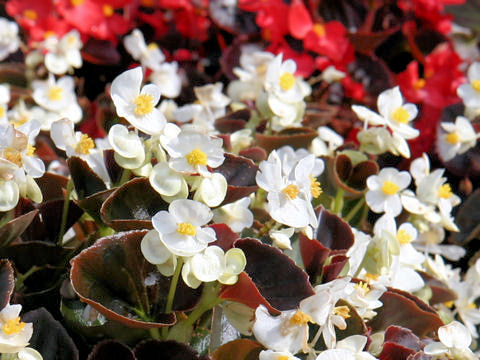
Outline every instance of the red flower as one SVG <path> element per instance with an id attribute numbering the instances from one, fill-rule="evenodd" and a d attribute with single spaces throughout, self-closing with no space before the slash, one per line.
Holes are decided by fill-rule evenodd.
<path id="1" fill-rule="evenodd" d="M 131 24 L 124 19 L 120 14 L 116 13 L 114 7 L 105 1 L 102 3 L 92 0 L 59 0 L 57 4 L 57 10 L 66 20 L 69 23 L 83 34 L 91 36 L 98 39 L 111 41 L 117 43 L 117 37 L 126 33 L 131 28 Z"/>

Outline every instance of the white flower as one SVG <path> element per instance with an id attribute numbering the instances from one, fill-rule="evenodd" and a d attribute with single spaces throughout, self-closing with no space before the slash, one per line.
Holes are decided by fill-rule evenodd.
<path id="1" fill-rule="evenodd" d="M 26 347 L 18 352 L 17 355 L 19 360 L 42 360 L 43 358 L 41 354 L 39 352 L 32 348 Z"/>
<path id="2" fill-rule="evenodd" d="M 6 18 L 0 18 L 0 61 L 5 59 L 12 53 L 16 51 L 19 47 L 20 43 L 20 39 L 18 35 L 18 30 L 19 30 L 18 26 L 15 22 L 7 20 Z"/>
<path id="3" fill-rule="evenodd" d="M 60 149 L 66 151 L 67 156 L 77 156 L 85 160 L 95 173 L 101 177 L 107 184 L 111 181 L 103 159 L 103 152 L 95 148 L 95 143 L 89 136 L 78 131 L 74 132 L 74 123 L 68 120 L 64 119 L 55 122 L 52 124 L 50 134 L 55 146 Z"/>
<path id="4" fill-rule="evenodd" d="M 449 358 L 462 360 L 475 359 L 473 352 L 469 349 L 472 339 L 468 330 L 464 325 L 456 321 L 454 321 L 446 325 L 442 326 L 438 329 L 438 335 L 440 342 L 429 343 L 424 349 L 424 352 L 428 355 L 435 355 L 446 354 Z"/>
<path id="5" fill-rule="evenodd" d="M 70 71 L 74 68 L 80 68 L 82 65 L 82 58 L 80 52 L 82 45 L 80 35 L 77 30 L 72 30 L 63 36 L 60 40 L 55 36 L 48 37 L 44 42 L 47 52 L 45 56 L 45 65 L 49 72 L 58 75 L 64 74 L 68 71 Z"/>
<path id="6" fill-rule="evenodd" d="M 315 360 L 375 360 L 376 358 L 368 352 L 363 351 L 367 342 L 367 337 L 360 335 L 352 335 L 338 342 L 335 349 L 331 349 L 323 351 Z"/>
<path id="7" fill-rule="evenodd" d="M 33 120 L 38 120 L 42 122 L 41 129 L 46 131 L 50 130 L 50 126 L 46 127 L 44 125 L 43 120 L 45 116 L 45 110 L 38 106 L 34 106 L 30 108 L 27 108 L 23 99 L 20 99 L 18 103 L 10 110 L 8 112 L 8 118 L 9 122 L 13 124 L 17 128 Z"/>
<path id="8" fill-rule="evenodd" d="M 158 162 L 153 168 L 150 174 L 149 179 L 151 185 L 165 200 L 170 202 L 176 199 L 187 198 L 189 192 L 187 183 L 185 179 L 181 174 L 170 168 L 167 162 Z"/>
<path id="9" fill-rule="evenodd" d="M 397 87 L 383 91 L 379 96 L 377 100 L 377 105 L 380 115 L 363 106 L 353 105 L 352 110 L 356 113 L 359 118 L 365 122 L 366 126 L 370 123 L 372 125 L 384 125 L 389 127 L 393 133 L 398 135 L 404 139 L 411 139 L 416 137 L 419 135 L 419 131 L 411 127 L 408 123 L 417 116 L 418 111 L 415 105 L 410 103 L 404 104 L 401 93 L 398 86 Z"/>
<path id="10" fill-rule="evenodd" d="M 253 328 L 253 332 L 257 340 L 268 349 L 280 352 L 287 352 L 291 354 L 295 354 L 302 350 L 305 352 L 308 351 L 308 322 L 312 321 L 311 317 L 300 310 L 294 310 L 282 311 L 279 316 L 271 316 L 265 306 L 261 305 L 255 310 L 255 320 Z"/>
<path id="11" fill-rule="evenodd" d="M 224 223 L 230 227 L 234 232 L 240 232 L 245 228 L 249 228 L 253 223 L 253 213 L 249 209 L 250 202 L 250 198 L 245 197 L 232 203 L 223 206 L 214 210 L 213 222 L 218 223 Z"/>
<path id="12" fill-rule="evenodd" d="M 297 178 L 290 179 L 282 174 L 282 166 L 281 161 L 276 151 L 272 151 L 267 161 L 260 162 L 259 171 L 256 175 L 256 182 L 260 187 L 268 192 L 267 199 L 267 210 L 272 218 L 277 221 L 288 226 L 296 228 L 302 228 L 308 225 L 317 226 L 317 220 L 310 200 L 310 194 L 304 193 L 302 187 Z"/>
<path id="13" fill-rule="evenodd" d="M 470 65 L 467 73 L 468 83 L 460 85 L 457 89 L 457 95 L 462 98 L 463 102 L 467 107 L 472 108 L 480 108 L 480 63 L 475 62 Z"/>
<path id="14" fill-rule="evenodd" d="M 153 226 L 158 231 L 161 240 L 168 249 L 174 254 L 178 256 L 192 256 L 204 250 L 209 243 L 216 240 L 215 230 L 202 226 L 207 224 L 211 220 L 213 215 L 210 209 L 204 204 L 188 199 L 178 199 L 169 204 L 169 211 L 159 211 L 152 219 Z"/>
<path id="15" fill-rule="evenodd" d="M 207 167 L 215 168 L 221 165 L 224 160 L 224 152 L 222 148 L 223 140 L 219 138 L 213 137 L 197 132 L 189 130 L 183 130 L 175 137 L 169 138 L 166 142 L 162 140 L 162 144 L 171 157 L 169 163 L 172 169 L 184 173 L 190 174 L 199 173 L 205 176 L 211 176 Z"/>
<path id="16" fill-rule="evenodd" d="M 182 85 L 182 80 L 178 73 L 178 66 L 177 62 L 167 63 L 166 62 L 159 65 L 150 75 L 150 80 L 159 87 L 161 93 L 164 97 L 171 98 L 176 98 L 180 93 Z"/>
<path id="17" fill-rule="evenodd" d="M 123 117 L 131 124 L 138 129 L 143 132 L 150 135 L 158 135 L 162 133 L 166 123 L 166 117 L 155 107 L 160 98 L 160 91 L 157 85 L 151 84 L 147 84 L 140 89 L 142 83 L 143 75 L 141 66 L 133 69 L 125 71 L 114 79 L 111 86 L 111 94 L 118 116 Z"/>
<path id="18" fill-rule="evenodd" d="M 8 104 L 10 100 L 10 88 L 8 84 L 0 84 L 0 123 L 4 123 L 7 122 L 7 116 Z"/>
<path id="19" fill-rule="evenodd" d="M 321 79 L 330 84 L 331 83 L 338 81 L 342 79 L 346 76 L 346 73 L 338 70 L 332 65 L 331 65 L 324 69 L 321 75 Z"/>
<path id="20" fill-rule="evenodd" d="M 125 36 L 124 40 L 124 44 L 125 48 L 130 54 L 134 59 L 140 61 L 143 67 L 147 67 L 153 70 L 158 70 L 160 66 L 163 62 L 165 60 L 165 56 L 159 48 L 156 43 L 151 43 L 147 46 L 143 35 L 141 31 L 135 28 L 130 35 Z"/>
<path id="21" fill-rule="evenodd" d="M 354 291 L 345 298 L 348 302 L 350 304 L 355 307 L 358 314 L 364 319 L 369 319 L 373 318 L 376 314 L 376 312 L 372 310 L 382 306 L 383 304 L 379 299 L 386 290 L 386 287 L 380 284 L 369 284 L 366 282 L 361 282 L 354 285 Z"/>
<path id="22" fill-rule="evenodd" d="M 176 256 L 170 252 L 160 239 L 159 233 L 155 230 L 150 230 L 144 237 L 141 242 L 141 250 L 143 255 L 147 261 L 155 265 L 162 275 L 167 276 L 172 276 L 174 272 L 176 264 Z"/>
<path id="23" fill-rule="evenodd" d="M 233 285 L 237 282 L 238 276 L 244 269 L 246 265 L 246 259 L 242 249 L 230 248 L 225 254 L 220 247 L 212 245 L 206 248 L 203 252 L 199 253 L 188 259 L 185 265 L 182 269 L 182 277 L 185 283 L 191 287 L 196 288 L 203 282 L 207 282 L 218 281 L 223 284 Z"/>
<path id="24" fill-rule="evenodd" d="M 115 161 L 122 167 L 128 169 L 136 169 L 143 165 L 145 158 L 145 152 L 143 142 L 136 132 L 132 131 L 128 131 L 127 127 L 120 124 L 115 124 L 110 129 L 108 135 L 108 140 L 112 148 L 115 152 Z"/>
<path id="25" fill-rule="evenodd" d="M 455 123 L 447 122 L 440 123 L 442 131 L 437 137 L 437 149 L 441 157 L 444 161 L 448 161 L 454 158 L 458 154 L 463 154 L 469 149 L 475 146 L 477 138 L 480 136 L 476 134 L 475 130 L 468 119 L 462 116 L 457 116 Z"/>
<path id="26" fill-rule="evenodd" d="M 343 144 L 343 138 L 338 134 L 327 126 L 322 126 L 317 129 L 318 136 L 312 141 L 310 149 L 316 156 L 332 156 L 335 150 Z"/>
<path id="27" fill-rule="evenodd" d="M 409 173 L 405 171 L 400 172 L 393 168 L 385 168 L 380 171 L 378 175 L 372 175 L 367 180 L 367 185 L 369 190 L 366 194 L 366 201 L 369 206 L 374 212 L 379 213 L 385 212 L 395 217 L 401 213 L 402 209 L 402 205 L 399 194 L 403 190 L 410 184 L 411 178 Z"/>
<path id="28" fill-rule="evenodd" d="M 306 90 L 303 83 L 300 78 L 296 78 L 295 75 L 297 68 L 296 64 L 293 60 L 289 59 L 283 62 L 283 55 L 279 53 L 273 60 L 268 63 L 264 86 L 267 93 L 274 95 L 278 100 L 290 103 L 300 102 L 307 94 Z"/>
<path id="29" fill-rule="evenodd" d="M 267 350 L 262 350 L 259 355 L 259 360 L 300 360 L 300 359 L 287 352 Z"/>
<path id="30" fill-rule="evenodd" d="M 272 239 L 273 245 L 281 249 L 292 249 L 291 244 L 290 238 L 293 236 L 295 229 L 293 228 L 284 228 L 286 229 L 276 230 L 270 230 L 269 235 Z"/>
<path id="31" fill-rule="evenodd" d="M 48 80 L 36 80 L 32 81 L 33 97 L 36 103 L 45 109 L 55 113 L 57 118 L 65 117 L 77 124 L 82 119 L 82 110 L 78 104 L 74 90 L 74 81 L 72 77 L 68 76 L 64 76 L 56 81 L 53 75 L 49 74 Z"/>
<path id="32" fill-rule="evenodd" d="M 19 315 L 22 308 L 22 306 L 17 304 L 12 305 L 8 304 L 0 311 L 0 353 L 17 353 L 23 349 L 28 345 L 33 332 L 33 323 L 26 323 L 22 322 Z"/>

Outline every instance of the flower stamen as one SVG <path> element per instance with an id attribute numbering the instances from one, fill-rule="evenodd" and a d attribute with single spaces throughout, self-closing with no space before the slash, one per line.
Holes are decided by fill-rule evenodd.
<path id="1" fill-rule="evenodd" d="M 314 198 L 318 198 L 323 192 L 319 181 L 315 178 L 314 178 L 312 174 L 309 175 L 310 183 L 310 189 L 311 193 Z"/>
<path id="2" fill-rule="evenodd" d="M 20 332 L 25 326 L 26 325 L 25 323 L 20 321 L 20 317 L 15 317 L 17 318 L 7 320 L 5 324 L 2 326 L 2 330 L 5 334 L 10 335 L 16 334 Z"/>
<path id="3" fill-rule="evenodd" d="M 195 236 L 196 234 L 196 230 L 195 226 L 190 223 L 186 222 L 182 222 L 177 225 L 177 232 L 182 235 Z"/>
<path id="4" fill-rule="evenodd" d="M 407 124 L 409 120 L 410 116 L 409 112 L 404 108 L 402 107 L 398 107 L 398 108 L 394 110 L 391 116 L 397 122 L 403 124 Z"/>
<path id="5" fill-rule="evenodd" d="M 77 144 L 75 148 L 75 152 L 81 154 L 85 155 L 89 154 L 91 149 L 93 149 L 95 145 L 94 144 L 93 140 L 86 134 L 82 134 L 80 140 Z"/>
<path id="6" fill-rule="evenodd" d="M 291 199 L 293 200 L 294 199 L 298 196 L 299 190 L 297 186 L 293 184 L 291 184 L 287 186 L 281 191 L 284 193 Z"/>
<path id="7" fill-rule="evenodd" d="M 136 105 L 135 110 L 134 109 L 135 114 L 141 116 L 149 114 L 153 111 L 154 107 L 154 102 L 153 104 L 154 99 L 153 95 L 147 94 L 140 94 L 135 98 L 134 103 Z"/>
<path id="8" fill-rule="evenodd" d="M 206 154 L 202 151 L 198 149 L 194 149 L 184 157 L 187 159 L 188 164 L 194 167 L 200 165 L 204 166 L 207 164 L 208 158 Z"/>
<path id="9" fill-rule="evenodd" d="M 400 189 L 400 187 L 393 182 L 389 181 L 385 181 L 382 186 L 382 191 L 387 195 L 395 195 Z"/>
<path id="10" fill-rule="evenodd" d="M 284 72 L 280 77 L 280 86 L 283 91 L 287 91 L 291 89 L 295 84 L 295 77 L 289 72 Z"/>
<path id="11" fill-rule="evenodd" d="M 63 99 L 63 90 L 61 87 L 57 86 L 53 86 L 49 88 L 47 96 L 52 101 L 59 101 Z"/>

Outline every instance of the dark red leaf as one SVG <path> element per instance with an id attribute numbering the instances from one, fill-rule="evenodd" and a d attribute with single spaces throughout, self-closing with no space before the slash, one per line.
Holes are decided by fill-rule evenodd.
<path id="1" fill-rule="evenodd" d="M 321 207 L 319 207 L 316 211 L 318 215 L 318 225 L 315 238 L 325 246 L 332 250 L 347 250 L 354 244 L 354 236 L 350 226 L 343 219 L 336 215 Z"/>
<path id="2" fill-rule="evenodd" d="M 250 277 L 264 298 L 275 308 L 282 311 L 296 308 L 301 300 L 314 294 L 314 291 L 308 280 L 308 275 L 294 263 L 294 261 L 277 249 L 269 245 L 263 244 L 256 239 L 247 239 L 236 240 L 235 247 L 242 249 L 245 254 L 247 261 L 245 271 Z"/>
<path id="3" fill-rule="evenodd" d="M 213 224 L 209 226 L 215 230 L 217 240 L 209 245 L 216 245 L 222 248 L 225 252 L 232 248 L 233 248 L 234 242 L 239 239 L 238 234 L 234 232 L 230 227 L 223 223 L 221 224 Z"/>
<path id="4" fill-rule="evenodd" d="M 38 210 L 34 210 L 15 218 L 3 225 L 0 229 L 0 247 L 6 246 L 23 234 L 38 213 Z"/>
<path id="5" fill-rule="evenodd" d="M 264 149 L 263 149 L 259 147 L 250 147 L 252 148 L 245 149 L 239 152 L 239 156 L 240 155 L 249 159 L 255 162 L 259 162 L 267 159 L 267 154 Z"/>
<path id="6" fill-rule="evenodd" d="M 314 280 L 317 276 L 321 274 L 323 265 L 325 261 L 328 257 L 330 253 L 330 249 L 321 244 L 318 240 L 314 239 L 310 239 L 302 233 L 300 231 L 299 236 L 299 240 L 300 250 L 304 266 L 306 271 L 310 278 Z"/>
<path id="7" fill-rule="evenodd" d="M 63 199 L 64 197 L 63 189 L 67 188 L 68 179 L 67 177 L 52 173 L 46 171 L 43 176 L 34 180 L 36 181 L 42 192 L 43 197 L 43 201 L 46 201 L 59 199 Z"/>
<path id="8" fill-rule="evenodd" d="M 1 259 L 0 262 L 0 310 L 4 308 L 8 303 L 9 305 L 11 295 L 14 289 L 15 282 L 14 273 L 11 263 L 5 259 Z"/>
<path id="9" fill-rule="evenodd" d="M 331 263 L 323 267 L 323 272 L 322 283 L 326 283 L 336 279 L 343 269 L 347 263 L 349 258 L 343 255 L 337 255 L 332 257 L 331 262 Z"/>
<path id="10" fill-rule="evenodd" d="M 75 188 L 78 195 L 79 199 L 82 199 L 89 196 L 107 189 L 103 181 L 90 167 L 87 162 L 80 158 L 75 156 L 71 156 L 67 161 Z"/>
<path id="11" fill-rule="evenodd" d="M 170 360 L 200 360 L 196 352 L 187 345 L 171 340 L 164 341 L 154 340 L 148 340 L 141 343 L 134 349 L 134 353 L 137 360 L 151 360 L 159 357 Z"/>
<path id="12" fill-rule="evenodd" d="M 254 360 L 258 359 L 259 354 L 264 348 L 262 345 L 252 340 L 246 339 L 238 339 L 227 343 L 218 348 L 212 355 L 212 360 Z"/>
<path id="13" fill-rule="evenodd" d="M 113 359 L 118 360 L 136 360 L 136 359 L 132 351 L 125 345 L 117 341 L 113 340 L 106 340 L 97 344 L 92 350 L 87 359 L 88 360 L 109 360 Z"/>
<path id="14" fill-rule="evenodd" d="M 314 129 L 303 127 L 293 128 L 284 130 L 277 134 L 273 135 L 267 135 L 259 133 L 255 134 L 256 141 L 258 146 L 262 147 L 268 153 L 283 146 L 288 145 L 292 146 L 294 149 L 303 148 L 308 148 L 313 139 L 318 135 Z"/>

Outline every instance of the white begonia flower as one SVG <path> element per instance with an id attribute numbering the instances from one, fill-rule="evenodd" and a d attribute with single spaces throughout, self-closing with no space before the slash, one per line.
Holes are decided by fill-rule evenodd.
<path id="1" fill-rule="evenodd" d="M 367 186 L 369 190 L 366 194 L 366 201 L 371 210 L 377 213 L 385 212 L 395 217 L 401 213 L 402 209 L 402 205 L 399 193 L 408 187 L 412 178 L 409 173 L 405 171 L 400 172 L 394 168 L 385 168 L 380 171 L 378 175 L 372 175 L 367 180 Z"/>
<path id="2" fill-rule="evenodd" d="M 167 120 L 168 121 L 175 121 L 175 119 L 174 112 L 178 109 L 178 105 L 177 104 L 174 100 L 168 99 L 163 99 L 157 108 L 163 113 Z M 165 126 L 167 126 L 171 123 L 167 123 L 167 125 Z"/>
<path id="3" fill-rule="evenodd" d="M 337 148 L 343 145 L 344 142 L 343 137 L 328 127 L 322 126 L 317 129 L 318 136 L 312 141 L 310 148 L 311 152 L 317 156 L 332 156 Z"/>
<path id="4" fill-rule="evenodd" d="M 301 351 L 307 352 L 309 348 L 307 343 L 309 334 L 308 322 L 313 322 L 312 318 L 301 310 L 294 310 L 282 311 L 279 316 L 271 316 L 265 306 L 261 305 L 255 310 L 255 321 L 253 327 L 253 333 L 258 341 L 267 348 L 279 352 L 287 352 L 291 354 L 295 354 Z"/>
<path id="5" fill-rule="evenodd" d="M 262 350 L 259 355 L 259 360 L 300 360 L 299 358 L 287 352 L 279 351 L 266 350 Z"/>
<path id="6" fill-rule="evenodd" d="M 156 191 L 167 199 L 172 198 L 172 202 L 174 197 L 179 198 L 187 198 L 188 194 L 188 187 L 187 183 L 185 179 L 181 174 L 170 168 L 167 162 L 158 162 L 153 168 L 150 174 L 149 179 L 151 185 Z"/>
<path id="7" fill-rule="evenodd" d="M 144 37 L 142 33 L 139 29 L 134 29 L 130 35 L 125 36 L 124 41 L 124 46 L 127 51 L 132 57 L 134 59 L 140 62 L 143 67 L 149 68 L 153 70 L 158 70 L 160 66 L 166 58 L 156 43 L 150 43 L 148 46 L 146 43 Z"/>
<path id="8" fill-rule="evenodd" d="M 7 120 L 7 116 L 8 104 L 10 100 L 10 88 L 8 84 L 0 84 L 0 125 L 1 123 L 5 123 L 9 120 Z"/>
<path id="9" fill-rule="evenodd" d="M 0 353 L 17 353 L 29 345 L 29 341 L 33 333 L 33 324 L 22 322 L 19 315 L 22 308 L 22 306 L 18 304 L 12 305 L 8 304 L 0 311 Z"/>
<path id="10" fill-rule="evenodd" d="M 178 63 L 176 62 L 166 63 L 166 62 L 159 65 L 150 75 L 150 79 L 153 84 L 157 85 L 160 90 L 161 95 L 168 98 L 175 98 L 179 96 L 182 86 L 182 79 L 178 73 Z"/>
<path id="11" fill-rule="evenodd" d="M 303 188 L 297 181 L 298 179 L 290 179 L 282 174 L 282 166 L 281 161 L 276 151 L 272 151 L 266 161 L 262 161 L 259 166 L 259 170 L 256 175 L 256 181 L 259 187 L 260 187 L 268 192 L 267 199 L 267 210 L 272 218 L 278 222 L 294 228 L 302 228 L 310 225 L 317 227 L 317 220 L 310 200 L 310 194 L 304 193 Z"/>
<path id="12" fill-rule="evenodd" d="M 73 70 L 73 68 L 80 68 L 82 65 L 82 59 L 80 50 L 83 45 L 81 41 L 79 32 L 76 30 L 72 30 L 64 35 L 60 40 L 55 36 L 48 37 L 44 42 L 46 50 L 48 51 L 44 59 L 46 68 L 53 74 L 60 75 Z"/>
<path id="13" fill-rule="evenodd" d="M 45 110 L 38 106 L 34 106 L 28 109 L 23 99 L 19 99 L 18 103 L 10 110 L 8 112 L 8 118 L 9 122 L 17 128 L 35 119 L 41 121 L 41 130 L 47 131 L 51 130 L 49 125 L 47 129 L 44 125 L 43 120 L 46 113 Z"/>
<path id="14" fill-rule="evenodd" d="M 224 205 L 218 208 L 213 210 L 213 221 L 216 223 L 223 223 L 227 225 L 235 232 L 241 232 L 244 228 L 248 228 L 252 226 L 254 218 L 253 213 L 249 210 L 249 206 L 251 201 L 247 196 L 232 203 Z"/>
<path id="15" fill-rule="evenodd" d="M 49 74 L 48 79 L 43 81 L 39 80 L 34 80 L 32 83 L 33 95 L 35 102 L 48 112 L 40 119 L 42 123 L 42 129 L 46 129 L 49 130 L 51 125 L 54 121 L 66 118 L 76 123 L 77 123 L 81 120 L 83 115 L 82 110 L 78 103 L 74 90 L 74 82 L 72 77 L 68 76 L 64 76 L 56 81 L 53 74 Z"/>
<path id="16" fill-rule="evenodd" d="M 455 123 L 447 122 L 440 123 L 442 131 L 437 138 L 437 150 L 442 160 L 447 161 L 453 159 L 456 155 L 465 153 L 468 150 L 476 145 L 476 141 L 480 134 L 476 134 L 475 130 L 469 120 L 462 116 L 457 116 Z"/>
<path id="17" fill-rule="evenodd" d="M 168 139 L 162 140 L 162 144 L 170 156 L 169 164 L 171 168 L 182 173 L 191 174 L 199 173 L 208 177 L 210 173 L 207 167 L 215 168 L 221 165 L 224 161 L 224 152 L 222 147 L 223 141 L 221 138 L 212 137 L 198 132 L 187 130 L 182 130 L 176 137 L 172 137 Z"/>
<path id="18" fill-rule="evenodd" d="M 21 360 L 43 360 L 43 358 L 41 354 L 36 350 L 32 348 L 26 347 L 18 352 L 17 355 L 18 359 Z"/>
<path id="19" fill-rule="evenodd" d="M 116 77 L 113 81 L 111 87 L 111 94 L 118 116 L 123 117 L 132 125 L 144 133 L 151 135 L 160 135 L 165 127 L 166 119 L 162 112 L 155 107 L 160 98 L 160 91 L 157 85 L 151 84 L 147 84 L 141 88 L 143 78 L 142 67 L 137 67 L 126 71 Z"/>
<path id="20" fill-rule="evenodd" d="M 418 111 L 415 105 L 410 103 L 404 104 L 401 93 L 398 86 L 384 91 L 379 96 L 377 100 L 377 105 L 380 115 L 363 106 L 353 105 L 352 109 L 361 120 L 365 122 L 365 129 L 368 124 L 378 126 L 383 125 L 389 127 L 394 134 L 398 134 L 402 139 L 411 139 L 416 137 L 419 135 L 419 131 L 411 127 L 408 123 L 417 115 Z"/>
<path id="21" fill-rule="evenodd" d="M 226 178 L 220 173 L 212 173 L 210 174 L 206 174 L 207 176 L 196 177 L 192 185 L 191 190 L 195 192 L 193 199 L 197 201 L 200 201 L 212 208 L 220 205 L 224 200 L 227 193 L 228 184 Z"/>
<path id="22" fill-rule="evenodd" d="M 379 299 L 383 294 L 386 290 L 386 287 L 380 284 L 370 284 L 361 281 L 360 283 L 354 285 L 354 291 L 345 298 L 350 305 L 354 306 L 358 314 L 364 319 L 370 319 L 374 317 L 377 313 L 373 310 L 382 306 L 383 304 Z"/>
<path id="23" fill-rule="evenodd" d="M 334 82 L 336 82 L 342 79 L 346 76 L 346 73 L 336 69 L 334 65 L 330 65 L 322 71 L 321 78 L 324 81 L 330 84 Z"/>
<path id="24" fill-rule="evenodd" d="M 276 230 L 270 230 L 269 235 L 272 239 L 273 245 L 281 249 L 287 249 L 292 250 L 290 238 L 292 237 L 296 229 L 292 228 L 284 228 L 286 229 Z"/>
<path id="25" fill-rule="evenodd" d="M 86 134 L 82 133 L 79 131 L 75 132 L 73 122 L 66 119 L 55 121 L 51 127 L 50 135 L 56 147 L 65 151 L 67 156 L 77 156 L 85 160 L 95 173 L 106 183 L 110 183 L 110 178 L 103 159 L 103 151 L 96 149 L 94 141 Z"/>
<path id="26" fill-rule="evenodd" d="M 367 342 L 367 337 L 360 335 L 352 335 L 338 342 L 335 349 L 329 349 L 322 352 L 320 354 L 315 360 L 374 360 L 377 358 L 368 352 L 363 351 Z"/>
<path id="27" fill-rule="evenodd" d="M 19 199 L 20 193 L 19 188 L 17 184 L 14 180 L 5 180 L 0 178 L 0 212 L 5 212 L 10 210 L 14 208 L 17 204 Z"/>
<path id="28" fill-rule="evenodd" d="M 159 211 L 152 219 L 153 227 L 158 231 L 161 240 L 168 249 L 174 254 L 178 256 L 192 256 L 204 250 L 209 243 L 216 240 L 216 235 L 214 230 L 210 228 L 202 226 L 207 224 L 212 218 L 213 214 L 208 206 L 192 200 L 186 199 L 179 199 L 171 202 L 168 211 Z"/>
<path id="29" fill-rule="evenodd" d="M 360 231 L 352 227 L 352 231 L 354 235 L 354 243 L 348 250 L 346 256 L 348 257 L 349 265 L 349 270 L 347 275 L 354 276 L 357 272 L 362 263 L 369 244 L 372 240 L 371 236 Z"/>
<path id="30" fill-rule="evenodd" d="M 172 276 L 174 272 L 176 264 L 176 256 L 170 252 L 160 239 L 159 233 L 155 230 L 150 230 L 143 238 L 141 242 L 141 250 L 143 255 L 147 261 L 155 265 L 162 275 L 167 276 Z"/>
<path id="31" fill-rule="evenodd" d="M 480 293 L 478 285 L 478 281 L 472 281 L 472 279 L 467 279 L 463 281 L 456 282 L 450 281 L 448 286 L 456 293 L 457 297 L 454 301 L 455 311 L 469 331 L 472 337 L 476 338 L 480 337 L 477 331 L 477 325 L 480 324 L 480 310 L 475 303 L 480 296 Z"/>
<path id="32" fill-rule="evenodd" d="M 436 355 L 445 354 L 448 358 L 462 360 L 475 359 L 475 356 L 469 347 L 472 340 L 471 336 L 468 330 L 464 325 L 457 321 L 454 321 L 446 325 L 442 326 L 438 329 L 438 335 L 440 342 L 435 342 L 428 344 L 424 349 L 425 354 L 434 356 Z"/>
<path id="33" fill-rule="evenodd" d="M 243 129 L 234 132 L 230 134 L 230 138 L 231 150 L 232 153 L 237 154 L 242 150 L 249 147 L 252 143 L 253 142 L 252 131 L 251 129 Z"/>
<path id="34" fill-rule="evenodd" d="M 115 152 L 115 161 L 122 167 L 128 169 L 136 169 L 143 165 L 145 158 L 145 152 L 143 142 L 136 132 L 127 130 L 129 129 L 125 126 L 120 124 L 115 124 L 110 129 L 108 135 L 108 140 L 112 148 Z"/>
<path id="35" fill-rule="evenodd" d="M 15 22 L 7 20 L 6 18 L 0 18 L 0 61 L 5 59 L 12 53 L 16 52 L 19 47 L 20 43 L 20 39 L 18 35 L 18 30 L 19 30 L 18 26 Z"/>
<path id="36" fill-rule="evenodd" d="M 197 288 L 202 282 L 207 282 L 218 281 L 223 284 L 232 285 L 236 283 L 238 279 L 238 275 L 243 271 L 246 265 L 246 259 L 242 250 L 233 248 L 229 250 L 225 253 L 219 246 L 209 246 L 202 252 L 196 254 L 187 260 L 186 265 L 182 270 L 182 277 L 187 285 L 193 288 Z"/>
<path id="37" fill-rule="evenodd" d="M 460 85 L 457 89 L 457 94 L 462 100 L 465 105 L 470 108 L 480 108 L 480 63 L 474 62 L 469 66 L 467 73 L 468 83 Z"/>

